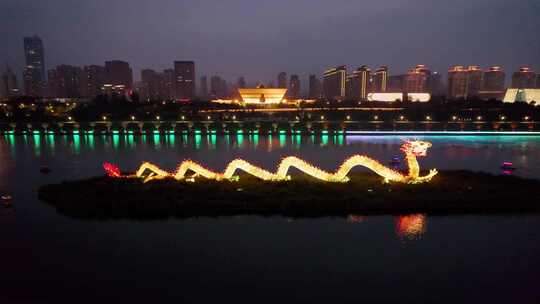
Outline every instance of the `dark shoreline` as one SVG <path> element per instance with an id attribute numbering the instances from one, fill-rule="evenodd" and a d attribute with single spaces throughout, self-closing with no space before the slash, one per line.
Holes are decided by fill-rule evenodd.
<path id="1" fill-rule="evenodd" d="M 194 183 L 177 181 L 170 179 L 155 181 L 144 184 L 137 178 L 119 178 L 97 177 L 89 179 L 44 186 L 39 189 L 39 199 L 56 208 L 59 213 L 73 218 L 95 220 L 124 219 L 149 220 L 206 216 L 210 217 L 244 215 L 307 217 L 389 214 L 394 215 L 420 213 L 435 215 L 465 214 L 540 213 L 540 181 L 510 176 L 498 176 L 467 171 L 443 171 L 430 183 L 417 185 L 391 184 L 381 184 L 381 178 L 371 173 L 353 173 L 349 183 L 324 183 L 302 176 L 294 176 L 291 182 L 263 182 L 252 177 L 242 176 L 239 182 L 221 182 L 199 179 Z"/>

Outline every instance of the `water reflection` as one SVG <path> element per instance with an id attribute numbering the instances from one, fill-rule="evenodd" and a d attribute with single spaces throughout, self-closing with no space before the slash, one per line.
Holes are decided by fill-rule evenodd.
<path id="1" fill-rule="evenodd" d="M 403 240 L 419 240 L 423 235 L 426 231 L 427 221 L 427 216 L 423 214 L 415 214 L 411 215 L 398 216 L 396 219 L 395 230 L 398 237 Z"/>

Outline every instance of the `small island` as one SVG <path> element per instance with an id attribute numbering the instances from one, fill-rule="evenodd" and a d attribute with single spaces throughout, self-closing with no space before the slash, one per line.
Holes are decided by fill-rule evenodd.
<path id="1" fill-rule="evenodd" d="M 379 176 L 366 172 L 351 173 L 349 183 L 328 183 L 301 175 L 294 175 L 290 181 L 266 182 L 251 176 L 240 175 L 238 181 L 218 181 L 198 178 L 179 181 L 172 178 L 165 178 L 144 183 L 143 179 L 135 177 L 113 178 L 105 176 L 44 186 L 39 189 L 39 196 L 42 201 L 56 208 L 58 212 L 70 217 L 95 220 L 124 219 L 149 220 L 206 216 L 256 215 L 267 216 L 278 215 L 295 217 L 342 216 L 353 214 L 402 214 L 421 213 L 437 215 L 480 213 L 536 213 L 540 211 L 540 181 L 511 176 L 501 176 L 469 171 L 442 171 L 429 183 L 415 185 L 398 183 L 383 183 Z"/>

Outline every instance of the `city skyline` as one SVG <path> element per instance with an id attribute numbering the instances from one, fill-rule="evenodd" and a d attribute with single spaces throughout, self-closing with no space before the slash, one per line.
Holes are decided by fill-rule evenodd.
<path id="1" fill-rule="evenodd" d="M 130 62 L 134 70 L 135 79 L 140 80 L 140 70 L 147 68 L 158 70 L 168 69 L 174 60 L 194 60 L 198 65 L 198 75 L 218 75 L 230 81 L 242 76 L 265 83 L 275 80 L 275 75 L 282 70 L 297 75 L 306 83 L 310 74 L 320 74 L 329 67 L 343 65 L 376 67 L 387 64 L 395 74 L 403 74 L 412 66 L 423 63 L 436 71 L 444 71 L 455 65 L 503 66 L 507 71 L 517 70 L 520 66 L 529 66 L 535 70 L 540 70 L 540 38 L 524 34 L 538 27 L 540 7 L 532 1 L 517 3 L 502 0 L 490 1 L 476 0 L 465 3 L 457 9 L 452 9 L 453 4 L 437 4 L 419 0 L 407 3 L 401 0 L 391 0 L 383 5 L 370 1 L 359 3 L 312 1 L 287 2 L 287 10 L 280 9 L 280 1 L 269 3 L 252 3 L 240 0 L 217 5 L 208 1 L 199 1 L 194 4 L 166 2 L 152 5 L 138 1 L 116 1 L 108 7 L 109 18 L 100 18 L 106 3 L 101 1 L 79 4 L 58 0 L 41 3 L 8 0 L 0 4 L 0 28 L 4 29 L 4 46 L 0 51 L 0 60 L 9 63 L 20 79 L 25 60 L 20 53 L 22 37 L 37 34 L 46 42 L 46 66 L 52 67 L 63 64 L 78 66 L 89 65 L 114 59 Z M 503 23 L 494 31 L 487 31 L 494 19 L 509 20 L 508 14 L 516 14 L 519 24 Z M 67 9 L 74 6 L 75 15 L 52 18 L 58 9 Z M 355 30 L 379 24 L 377 34 Z M 475 18 L 476 26 L 462 17 L 478 12 L 485 11 Z M 459 17 L 461 21 L 457 28 L 452 21 Z M 134 20 L 123 25 L 121 18 Z M 155 26 L 155 20 L 163 21 L 163 25 Z M 446 14 L 441 18 L 437 13 L 444 10 Z M 234 19 L 242 20 L 241 25 L 233 23 Z M 13 17 L 25 15 L 24 21 Z M 353 18 L 357 14 L 369 18 Z M 333 15 L 343 15 L 342 19 L 336 19 Z M 251 16 L 246 12 L 254 12 L 255 17 Z M 337 36 L 336 28 L 341 30 Z"/>

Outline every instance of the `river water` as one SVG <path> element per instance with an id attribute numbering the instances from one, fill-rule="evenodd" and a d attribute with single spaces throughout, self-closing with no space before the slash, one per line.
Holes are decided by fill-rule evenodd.
<path id="1" fill-rule="evenodd" d="M 190 136 L 156 135 L 149 136 L 37 135 L 17 136 L 0 136 L 0 191 L 12 195 L 14 208 L 0 208 L 0 303 L 61 301 L 90 302 L 113 299 L 133 302 L 175 299 L 185 302 L 337 302 L 538 303 L 540 299 L 539 279 L 540 261 L 540 215 L 459 216 L 435 217 L 416 214 L 405 216 L 369 216 L 355 215 L 314 219 L 250 216 L 180 219 L 144 222 L 130 221 L 82 221 L 61 215 L 38 200 L 36 190 L 40 185 L 102 174 L 101 164 L 105 161 L 116 163 L 124 170 L 135 170 L 142 161 L 150 161 L 172 171 L 180 161 L 189 157 L 219 171 L 232 159 L 241 157 L 272 170 L 284 155 L 297 155 L 325 169 L 333 170 L 349 155 L 362 153 L 385 162 L 400 154 L 399 147 L 406 138 L 398 136 L 272 136 L 238 135 L 231 136 L 201 135 Z M 425 158 L 420 159 L 421 168 L 464 169 L 483 171 L 499 174 L 501 162 L 511 161 L 517 169 L 514 174 L 530 178 L 540 178 L 540 136 L 418 136 L 434 144 Z M 38 171 L 41 165 L 48 165 L 53 171 L 46 176 Z"/>

